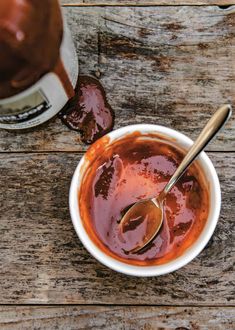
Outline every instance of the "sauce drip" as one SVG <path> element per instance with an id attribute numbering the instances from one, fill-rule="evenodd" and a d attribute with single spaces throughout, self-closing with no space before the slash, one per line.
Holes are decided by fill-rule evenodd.
<path id="1" fill-rule="evenodd" d="M 127 253 L 128 247 L 136 239 L 141 239 L 148 224 L 145 219 L 136 219 L 136 223 L 133 223 L 133 233 L 130 227 L 125 232 L 120 234 L 120 228 L 119 223 L 122 216 L 129 206 L 140 200 L 154 197 L 159 194 L 172 175 L 183 158 L 183 152 L 168 142 L 158 140 L 151 135 L 148 140 L 141 138 L 140 133 L 136 132 L 109 145 L 105 139 L 102 147 L 103 138 L 95 143 L 88 152 L 87 159 L 90 165 L 84 177 L 79 193 L 79 207 L 84 227 L 95 244 L 107 254 L 126 263 L 140 265 L 162 264 L 178 257 L 197 239 L 203 228 L 207 219 L 209 210 L 209 197 L 206 183 L 197 163 L 192 164 L 186 172 L 166 197 L 164 206 L 163 223 L 159 232 L 155 239 L 143 249 L 136 253 Z M 137 225 L 138 233 L 134 232 Z"/>
<path id="2" fill-rule="evenodd" d="M 67 107 L 60 112 L 59 116 L 66 125 L 71 129 L 81 132 L 82 141 L 88 144 L 92 143 L 103 135 L 112 130 L 114 123 L 114 113 L 106 98 L 105 92 L 102 86 L 98 80 L 89 76 L 79 76 L 77 86 L 75 92 L 75 96 L 69 101 Z"/>
<path id="3" fill-rule="evenodd" d="M 55 67 L 54 72 L 57 75 L 61 82 L 67 95 L 69 99 L 73 97 L 75 94 L 74 88 L 71 82 L 67 72 L 66 71 L 63 63 L 61 59 L 61 57 L 59 57 L 59 59 Z"/>

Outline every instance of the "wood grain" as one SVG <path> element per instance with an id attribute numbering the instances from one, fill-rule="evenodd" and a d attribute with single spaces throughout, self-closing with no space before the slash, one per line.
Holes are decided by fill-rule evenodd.
<path id="1" fill-rule="evenodd" d="M 221 215 L 214 236 L 199 257 L 188 265 L 178 271 L 168 275 L 154 278 L 133 278 L 116 273 L 101 265 L 92 257 L 88 253 L 79 241 L 72 226 L 68 209 L 68 192 L 72 174 L 80 158 L 79 154 L 60 153 L 56 154 L 21 154 L 0 154 L 0 279 L 0 304 L 10 303 L 25 304 L 32 303 L 55 304 L 99 304 L 172 305 L 223 305 L 230 306 L 235 304 L 234 283 L 234 266 L 235 258 L 234 235 L 235 169 L 235 153 L 210 153 L 220 178 L 223 200 Z"/>
<path id="2" fill-rule="evenodd" d="M 172 329 L 177 330 L 197 330 L 201 329 L 228 330 L 233 330 L 235 326 L 235 308 L 219 308 L 164 307 L 110 307 L 80 306 L 60 307 L 56 306 L 48 307 L 31 307 L 23 306 L 21 307 L 0 307 L 0 328 L 6 330 L 13 330 L 52 329 L 62 330 L 66 329 L 75 330 L 79 329 L 90 330 L 94 329 L 123 330 L 134 330 L 138 329 L 151 330 L 168 330 Z"/>
<path id="3" fill-rule="evenodd" d="M 178 330 L 221 329 L 235 329 L 235 307 L 234 274 L 235 252 L 234 242 L 235 168 L 235 120 L 233 116 L 223 133 L 209 147 L 209 154 L 219 174 L 222 190 L 222 208 L 220 218 L 214 234 L 204 251 L 190 264 L 178 271 L 162 277 L 145 279 L 128 277 L 111 271 L 91 257 L 79 241 L 72 226 L 68 209 L 68 191 L 72 174 L 82 154 L 88 148 L 80 140 L 79 134 L 68 129 L 56 117 L 38 128 L 19 133 L 0 130 L 0 304 L 85 304 L 78 306 L 0 306 L 0 329 L 129 329 L 173 329 Z M 194 138 L 217 107 L 223 103 L 231 102 L 235 107 L 235 1 L 230 0 L 61 0 L 75 41 L 81 73 L 96 76 L 104 86 L 109 101 L 116 113 L 116 128 L 135 123 L 157 123 L 177 129 Z M 101 304 L 94 307 L 88 304 Z"/>
<path id="4" fill-rule="evenodd" d="M 73 5 L 76 6 L 111 6 L 121 6 L 119 5 L 128 6 L 158 6 L 165 5 L 169 6 L 182 5 L 195 5 L 199 6 L 204 5 L 215 5 L 224 6 L 226 7 L 230 5 L 234 5 L 234 0 L 169 0 L 171 1 L 163 0 L 108 0 L 104 1 L 100 0 L 61 0 L 62 5 L 67 6 Z"/>
<path id="5" fill-rule="evenodd" d="M 98 77 L 106 90 L 108 99 L 116 113 L 116 123 L 115 128 L 134 123 L 156 123 L 174 128 L 194 138 L 207 120 L 220 104 L 230 102 L 235 105 L 234 93 L 235 87 L 235 7 L 231 7 L 227 10 L 223 10 L 216 6 L 164 6 L 162 7 L 98 7 L 80 8 L 72 7 L 64 8 L 75 42 L 79 58 L 80 70 L 81 74 L 90 74 Z M 78 133 L 71 131 L 62 124 L 59 119 L 55 118 L 48 123 L 23 133 L 0 131 L 0 152 L 47 151 L 82 151 L 87 148 L 81 142 Z M 209 146 L 209 150 L 235 151 L 235 118 L 233 117 L 218 138 Z"/>

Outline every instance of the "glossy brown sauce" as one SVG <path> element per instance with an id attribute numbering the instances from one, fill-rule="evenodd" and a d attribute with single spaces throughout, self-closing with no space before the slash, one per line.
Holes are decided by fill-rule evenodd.
<path id="1" fill-rule="evenodd" d="M 41 1 L 37 0 L 1 0 L 0 3 L 0 99 L 9 97 L 21 92 L 32 85 L 44 75 L 54 69 L 59 57 L 60 51 L 60 47 L 63 35 L 63 23 L 59 4 L 57 0 L 45 0 Z"/>
<path id="2" fill-rule="evenodd" d="M 103 135 L 112 130 L 114 123 L 114 113 L 111 107 L 107 101 L 105 92 L 102 86 L 98 80 L 89 76 L 79 76 L 77 86 L 75 92 L 75 96 L 71 99 L 66 107 L 60 112 L 59 116 L 66 125 L 71 129 L 81 132 L 82 141 L 88 144 L 92 143 Z"/>
<path id="3" fill-rule="evenodd" d="M 197 239 L 203 228 L 207 219 L 209 210 L 209 199 L 207 186 L 203 175 L 196 162 L 192 165 L 166 197 L 164 209 L 164 221 L 159 233 L 152 243 L 136 254 L 126 253 L 127 236 L 124 241 L 120 231 L 119 223 L 123 213 L 132 204 L 139 200 L 154 197 L 159 194 L 176 169 L 183 157 L 183 152 L 168 142 L 154 139 L 152 134 L 147 142 L 136 132 L 110 145 L 107 139 L 98 140 L 89 150 L 86 156 L 91 165 L 84 176 L 79 193 L 79 204 L 81 216 L 86 230 L 93 241 L 99 247 L 107 254 L 126 263 L 140 265 L 162 264 L 179 256 Z M 138 223 L 139 230 L 145 230 L 146 222 Z M 129 230 L 130 240 L 136 239 Z"/>

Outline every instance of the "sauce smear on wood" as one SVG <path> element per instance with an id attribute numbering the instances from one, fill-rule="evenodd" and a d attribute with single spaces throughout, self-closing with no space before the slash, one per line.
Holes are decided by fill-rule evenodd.
<path id="1" fill-rule="evenodd" d="M 88 144 L 92 143 L 105 134 L 112 130 L 114 123 L 114 112 L 107 101 L 105 92 L 103 87 L 99 81 L 92 77 L 83 75 L 85 76 L 79 76 L 77 86 L 75 92 L 75 96 L 70 100 L 65 108 L 60 112 L 59 116 L 66 125 L 71 129 L 76 130 L 81 132 L 82 141 Z"/>

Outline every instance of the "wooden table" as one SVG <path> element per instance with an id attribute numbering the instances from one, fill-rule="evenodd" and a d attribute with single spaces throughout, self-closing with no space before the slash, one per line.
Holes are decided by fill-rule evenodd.
<path id="1" fill-rule="evenodd" d="M 115 273 L 99 263 L 89 255 L 78 239 L 72 226 L 68 209 L 68 191 L 73 171 L 87 147 L 80 140 L 79 134 L 70 130 L 56 118 L 38 128 L 22 133 L 0 131 L 0 304 L 0 328 L 5 329 L 205 329 L 235 329 L 234 265 L 235 183 L 235 121 L 233 116 L 225 129 L 207 150 L 220 178 L 223 202 L 220 219 L 213 237 L 202 253 L 187 266 L 169 275 L 152 278 L 134 278 Z M 169 0 L 109 1 L 101 2 L 94 0 L 81 2 L 67 0 L 63 8 L 73 35 L 79 57 L 80 73 L 99 77 L 107 93 L 108 99 L 116 113 L 115 128 L 134 123 L 152 123 L 164 125 L 181 131 L 192 138 L 196 136 L 206 121 L 220 104 L 231 102 L 235 108 L 235 11 L 234 0 Z"/>

